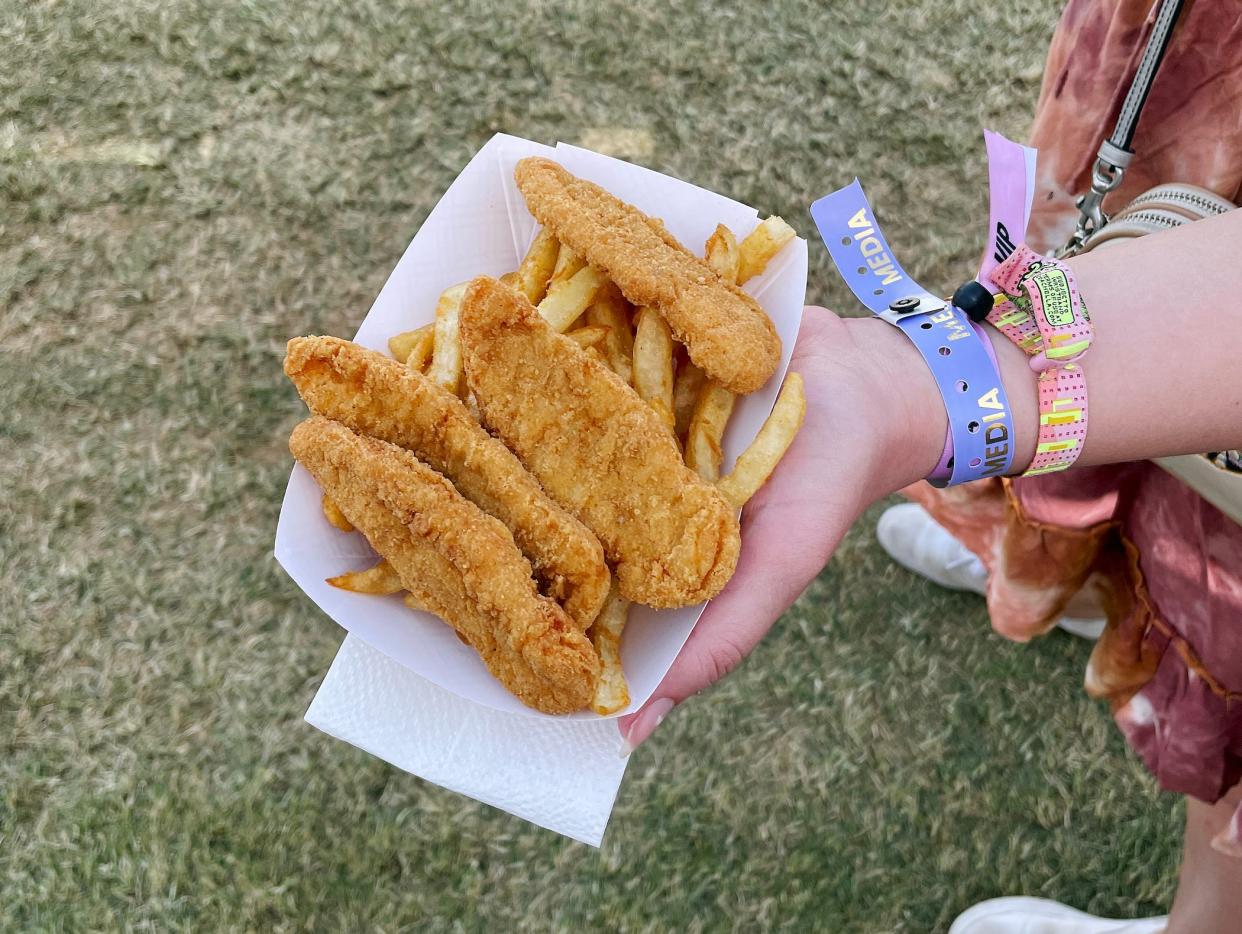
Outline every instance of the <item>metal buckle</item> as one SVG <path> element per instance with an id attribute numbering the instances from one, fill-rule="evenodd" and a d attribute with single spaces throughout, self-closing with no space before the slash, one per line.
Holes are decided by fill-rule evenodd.
<path id="1" fill-rule="evenodd" d="M 928 294 L 915 294 L 893 301 L 884 311 L 876 313 L 876 316 L 894 325 L 900 320 L 915 314 L 928 314 L 942 311 L 947 307 L 947 303 Z"/>
<path id="2" fill-rule="evenodd" d="M 1105 196 L 1120 186 L 1130 155 L 1105 141 L 1093 166 L 1091 190 L 1077 199 L 1076 203 L 1080 216 L 1070 240 L 1055 255 L 1058 259 L 1072 255 L 1082 248 L 1090 236 L 1104 227 L 1110 220 L 1101 208 Z"/>

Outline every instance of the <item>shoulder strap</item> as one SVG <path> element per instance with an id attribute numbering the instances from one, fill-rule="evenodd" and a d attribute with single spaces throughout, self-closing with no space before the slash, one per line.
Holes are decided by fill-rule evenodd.
<path id="1" fill-rule="evenodd" d="M 1074 234 L 1057 256 L 1070 255 L 1078 251 L 1089 236 L 1104 226 L 1108 219 L 1101 209 L 1105 196 L 1120 185 L 1124 172 L 1135 155 L 1131 145 L 1138 120 L 1172 35 L 1173 29 L 1183 5 L 1183 0 L 1156 0 L 1160 5 L 1148 41 L 1112 134 L 1100 146 L 1092 172 L 1091 190 L 1079 198 L 1077 204 L 1080 215 Z"/>

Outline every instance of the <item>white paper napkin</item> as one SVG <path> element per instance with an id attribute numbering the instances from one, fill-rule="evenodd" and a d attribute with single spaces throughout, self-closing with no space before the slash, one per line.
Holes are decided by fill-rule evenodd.
<path id="1" fill-rule="evenodd" d="M 314 602 L 350 633 L 307 716 L 311 723 L 414 773 L 596 846 L 625 767 L 616 754 L 619 738 L 615 725 L 589 712 L 550 718 L 522 705 L 489 674 L 477 655 L 437 618 L 410 610 L 400 600 L 348 593 L 325 584 L 328 577 L 375 563 L 376 557 L 362 536 L 333 530 L 321 513 L 319 489 L 306 471 L 295 466 L 282 506 L 274 551 L 279 562 Z M 437 204 L 398 263 L 354 339 L 365 346 L 385 350 L 388 336 L 432 321 L 437 297 L 446 287 L 481 274 L 500 275 L 515 268 L 537 229 L 511 176 L 519 158 L 545 154 L 662 220 L 688 248 L 699 250 L 718 222 L 727 224 L 741 240 L 759 222 L 756 210 L 669 176 L 565 144 L 553 148 L 498 133 L 478 152 Z M 800 324 L 807 275 L 807 244 L 799 238 L 784 249 L 764 274 L 745 286 L 770 315 L 783 342 L 783 356 L 777 372 L 764 388 L 739 400 L 723 440 L 725 470 L 758 432 L 774 401 Z M 632 609 L 621 651 L 633 701 L 626 712 L 639 708 L 658 686 L 703 610 L 703 605 L 672 610 Z M 539 785 L 549 777 L 575 789 L 574 815 Z M 371 678 L 393 686 L 384 703 L 375 705 L 363 685 Z M 432 722 L 451 720 L 456 726 L 449 734 L 431 730 Z M 353 673 L 375 670 L 373 675 L 337 676 L 338 668 Z M 609 766 L 601 767 L 597 753 L 606 748 Z M 492 746 L 501 737 L 518 737 L 509 745 Z M 405 733 L 388 727 L 410 723 Z"/>
<path id="2" fill-rule="evenodd" d="M 571 721 L 529 718 L 471 703 L 435 685 L 350 634 L 346 637 L 305 718 L 313 726 L 425 779 L 592 846 L 599 847 L 627 761 L 619 756 L 620 738 L 615 721 Z"/>

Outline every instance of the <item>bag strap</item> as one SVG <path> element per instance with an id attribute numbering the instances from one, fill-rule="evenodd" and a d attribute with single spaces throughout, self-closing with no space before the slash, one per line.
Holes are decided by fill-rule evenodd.
<path id="1" fill-rule="evenodd" d="M 1172 35 L 1173 29 L 1183 6 L 1183 0 L 1158 0 L 1160 6 L 1150 35 L 1112 134 L 1100 146 L 1092 171 L 1092 188 L 1076 201 L 1080 216 L 1073 234 L 1068 242 L 1056 255 L 1060 257 L 1076 254 L 1090 235 L 1108 223 L 1108 217 L 1101 211 L 1104 197 L 1121 184 L 1122 178 L 1134 155 L 1131 145 L 1137 123 Z"/>

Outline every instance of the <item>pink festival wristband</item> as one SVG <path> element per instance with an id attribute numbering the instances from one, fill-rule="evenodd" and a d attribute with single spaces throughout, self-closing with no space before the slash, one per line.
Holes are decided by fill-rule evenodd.
<path id="1" fill-rule="evenodd" d="M 1042 257 L 1022 243 L 988 275 L 992 282 L 1003 293 L 986 318 L 1030 357 L 1030 366 L 1037 372 L 1040 421 L 1035 456 L 1024 477 L 1061 470 L 1071 466 L 1081 453 L 1088 426 L 1087 390 L 1083 370 L 1077 363 L 1089 349 L 1094 337 L 1093 325 L 1070 268 L 1060 261 Z"/>

